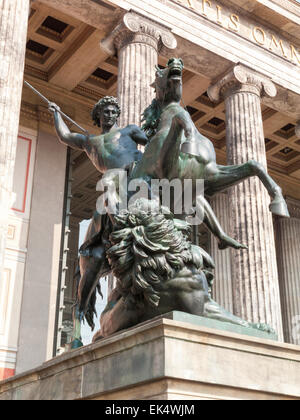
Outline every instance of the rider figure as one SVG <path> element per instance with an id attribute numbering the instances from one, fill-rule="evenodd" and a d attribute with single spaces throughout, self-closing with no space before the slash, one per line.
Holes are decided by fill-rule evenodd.
<path id="1" fill-rule="evenodd" d="M 55 126 L 59 138 L 62 143 L 74 149 L 85 151 L 91 161 L 99 172 L 103 174 L 112 169 L 132 169 L 134 162 L 140 161 L 143 155 L 137 148 L 137 144 L 146 145 L 148 141 L 146 134 L 138 127 L 134 125 L 130 125 L 124 128 L 118 128 L 117 121 L 120 114 L 120 108 L 116 99 L 112 97 L 105 97 L 98 102 L 93 109 L 92 116 L 95 124 L 102 129 L 101 135 L 89 135 L 72 133 L 63 120 L 59 112 L 59 107 L 53 103 L 49 104 L 49 109 L 54 115 Z M 96 290 L 100 278 L 107 274 L 111 271 L 106 256 L 106 246 L 112 226 L 108 215 L 101 215 L 95 212 L 88 231 L 85 242 L 80 249 L 80 268 L 77 298 L 77 312 L 74 316 L 78 323 L 85 316 L 90 326 L 94 328 L 93 316 L 95 312 Z M 220 248 L 231 246 L 235 248 L 246 248 L 225 234 L 209 204 L 204 197 L 199 197 L 204 211 L 206 225 L 213 234 L 218 237 Z"/>
<path id="2" fill-rule="evenodd" d="M 138 150 L 137 145 L 147 145 L 148 139 L 142 130 L 135 125 L 129 125 L 124 128 L 118 128 L 117 121 L 121 111 L 117 99 L 113 97 L 103 97 L 94 107 L 92 114 L 93 123 L 101 129 L 101 134 L 95 135 L 88 135 L 71 132 L 61 116 L 59 107 L 54 103 L 49 104 L 49 111 L 53 113 L 56 131 L 61 142 L 70 148 L 84 151 L 98 171 L 103 175 L 109 170 L 116 169 L 129 170 L 133 163 L 141 159 L 142 153 Z M 87 233 L 86 239 L 80 250 L 80 272 L 77 273 L 78 277 L 77 306 L 75 310 L 75 325 L 77 320 L 75 331 L 79 331 L 76 344 L 80 347 L 80 321 L 85 315 L 90 327 L 94 328 L 93 316 L 95 312 L 96 290 L 100 277 L 108 274 L 110 270 L 106 257 L 105 243 L 111 229 L 109 217 L 95 212 Z"/>
<path id="3" fill-rule="evenodd" d="M 129 125 L 124 128 L 119 128 L 117 124 L 117 120 L 120 114 L 120 108 L 116 98 L 110 97 L 105 97 L 98 102 L 93 109 L 92 116 L 95 125 L 102 129 L 101 135 L 89 135 L 74 133 L 71 132 L 63 120 L 59 111 L 59 107 L 53 103 L 49 104 L 49 109 L 54 115 L 55 126 L 59 138 L 62 143 L 74 149 L 85 151 L 89 158 L 96 168 L 102 174 L 111 169 L 124 169 L 128 167 L 135 161 L 139 160 L 142 156 L 141 152 L 137 149 L 137 144 L 145 146 L 148 140 L 143 131 L 135 125 Z"/>

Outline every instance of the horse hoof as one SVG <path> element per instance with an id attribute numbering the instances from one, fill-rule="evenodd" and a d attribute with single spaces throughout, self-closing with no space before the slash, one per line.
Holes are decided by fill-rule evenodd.
<path id="1" fill-rule="evenodd" d="M 278 216 L 289 218 L 290 216 L 287 205 L 284 199 L 285 198 L 275 198 L 271 203 L 269 208 L 272 213 Z"/>
<path id="2" fill-rule="evenodd" d="M 221 241 L 220 241 L 218 246 L 221 251 L 230 247 L 238 250 L 241 249 L 247 250 L 249 248 L 245 245 L 241 244 L 237 241 L 229 237 L 228 238 Z"/>

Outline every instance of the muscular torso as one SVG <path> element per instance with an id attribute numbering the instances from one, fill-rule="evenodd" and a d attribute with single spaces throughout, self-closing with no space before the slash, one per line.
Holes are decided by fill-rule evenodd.
<path id="1" fill-rule="evenodd" d="M 111 169 L 127 169 L 132 163 L 141 159 L 142 153 L 137 148 L 136 142 L 132 140 L 131 136 L 134 126 L 129 126 L 123 129 L 118 128 L 114 129 L 108 133 L 96 136 L 90 136 L 85 146 L 85 151 L 92 162 L 99 172 L 103 173 Z"/>

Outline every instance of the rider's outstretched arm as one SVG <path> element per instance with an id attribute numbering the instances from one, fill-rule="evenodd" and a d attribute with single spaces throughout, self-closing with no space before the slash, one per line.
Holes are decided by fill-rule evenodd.
<path id="1" fill-rule="evenodd" d="M 74 133 L 71 132 L 66 124 L 63 119 L 59 111 L 59 107 L 55 104 L 51 104 L 49 107 L 49 111 L 53 113 L 54 117 L 54 121 L 57 134 L 61 142 L 66 145 L 74 149 L 84 150 L 88 139 L 84 134 Z"/>

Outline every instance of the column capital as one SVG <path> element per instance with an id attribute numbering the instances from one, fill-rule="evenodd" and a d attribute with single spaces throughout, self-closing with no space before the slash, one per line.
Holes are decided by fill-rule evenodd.
<path id="1" fill-rule="evenodd" d="M 110 55 L 115 55 L 118 50 L 132 42 L 137 42 L 149 44 L 159 52 L 164 49 L 171 50 L 175 49 L 177 46 L 177 40 L 169 28 L 158 23 L 136 12 L 130 11 L 124 15 L 119 24 L 115 28 L 100 44 L 102 49 Z"/>
<path id="2" fill-rule="evenodd" d="M 261 97 L 262 96 L 275 97 L 277 93 L 277 89 L 274 83 L 267 77 L 241 64 L 237 64 L 226 74 L 218 81 L 208 89 L 208 94 L 211 100 L 218 103 L 223 98 L 225 98 L 235 93 L 242 92 L 246 92 L 256 94 Z"/>
<path id="3" fill-rule="evenodd" d="M 300 119 L 297 123 L 295 130 L 296 135 L 299 139 L 300 137 Z"/>

